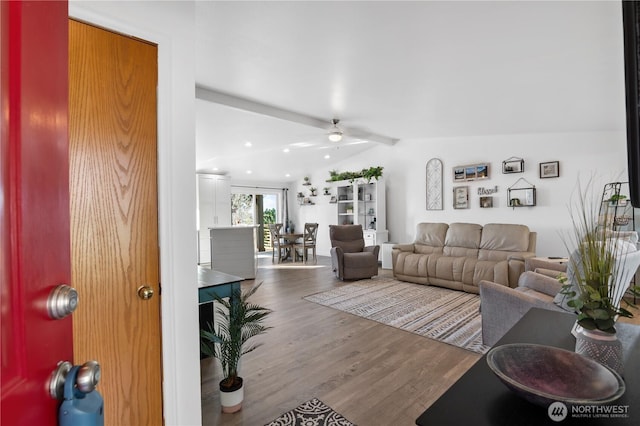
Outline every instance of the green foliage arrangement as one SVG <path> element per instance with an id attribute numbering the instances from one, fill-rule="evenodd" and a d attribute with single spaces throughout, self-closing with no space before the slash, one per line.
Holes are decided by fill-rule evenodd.
<path id="1" fill-rule="evenodd" d="M 275 208 L 267 208 L 269 209 L 265 209 L 263 213 L 264 221 L 265 224 L 271 224 L 276 223 L 276 212 Z"/>
<path id="2" fill-rule="evenodd" d="M 216 307 L 215 316 L 216 328 L 209 322 L 207 330 L 201 330 L 201 351 L 205 354 L 219 359 L 222 367 L 224 379 L 220 384 L 221 388 L 233 388 L 239 380 L 238 373 L 238 363 L 242 356 L 258 348 L 261 344 L 245 346 L 252 337 L 262 334 L 271 328 L 264 325 L 263 321 L 273 311 L 247 301 L 263 283 L 261 282 L 252 287 L 249 291 L 243 293 L 238 289 L 234 291 L 230 299 L 224 299 L 214 294 L 214 298 L 220 305 Z"/>
<path id="3" fill-rule="evenodd" d="M 377 180 L 382 176 L 383 166 L 378 166 L 376 167 L 371 167 L 367 169 L 363 169 L 357 172 L 342 172 L 340 173 L 335 170 L 329 171 L 330 177 L 326 182 L 330 182 L 337 181 L 346 180 L 352 183 L 358 178 L 365 178 L 368 182 L 375 178 Z"/>
<path id="4" fill-rule="evenodd" d="M 620 305 L 623 303 L 628 307 L 636 307 L 622 298 L 628 284 L 615 279 L 622 272 L 623 262 L 615 260 L 620 256 L 626 255 L 615 237 L 611 238 L 610 232 L 603 224 L 609 223 L 606 216 L 602 217 L 599 212 L 599 204 L 593 196 L 588 197 L 587 190 L 582 191 L 579 184 L 578 189 L 580 196 L 576 206 L 571 210 L 573 234 L 568 245 L 572 245 L 570 261 L 573 272 L 573 282 L 566 282 L 560 291 L 570 300 L 566 303 L 578 313 L 577 323 L 584 328 L 590 330 L 599 330 L 611 334 L 615 333 L 615 322 L 619 316 L 630 318 L 634 315 Z M 640 287 L 634 286 L 630 288 L 632 293 L 640 296 Z"/>

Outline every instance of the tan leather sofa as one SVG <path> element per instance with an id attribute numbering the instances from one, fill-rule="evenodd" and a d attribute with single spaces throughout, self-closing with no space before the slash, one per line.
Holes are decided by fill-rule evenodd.
<path id="1" fill-rule="evenodd" d="M 525 268 L 525 259 L 535 257 L 536 233 L 530 231 L 527 226 L 514 224 L 489 224 L 483 225 L 468 223 L 419 223 L 416 228 L 416 237 L 412 244 L 395 244 L 392 249 L 392 265 L 394 277 L 400 280 L 423 284 L 435 285 L 473 293 L 479 293 L 478 285 L 483 279 L 514 288 Z"/>

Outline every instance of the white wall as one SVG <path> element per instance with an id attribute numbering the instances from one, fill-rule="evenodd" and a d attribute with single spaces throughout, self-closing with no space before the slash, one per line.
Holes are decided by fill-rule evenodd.
<path id="1" fill-rule="evenodd" d="M 537 253 L 542 256 L 567 254 L 561 235 L 571 227 L 568 208 L 578 180 L 585 182 L 593 176 L 596 195 L 601 192 L 605 182 L 627 181 L 626 145 L 625 132 L 616 132 L 504 135 L 412 140 L 401 141 L 394 146 L 379 146 L 349 161 L 331 167 L 341 171 L 355 171 L 372 166 L 382 166 L 387 186 L 387 224 L 391 242 L 413 242 L 416 223 L 424 221 L 436 222 L 509 223 L 525 224 L 538 233 Z M 328 255 L 329 246 L 327 225 L 337 223 L 336 206 L 320 195 L 315 206 L 298 207 L 297 222 L 318 221 L 320 225 L 318 254 Z M 426 211 L 426 162 L 432 158 L 439 158 L 443 161 L 444 211 Z M 537 203 L 535 207 L 511 208 L 507 206 L 507 191 L 521 176 L 536 187 Z M 452 167 L 475 163 L 490 163 L 490 179 L 479 181 L 453 184 Z M 453 209 L 452 188 L 458 185 L 469 185 L 470 209 Z M 524 158 L 526 172 L 519 174 L 501 174 L 502 161 L 514 156 Z M 539 162 L 560 161 L 560 178 L 539 179 Z M 479 208 L 478 187 L 490 188 L 498 185 L 493 208 Z M 329 175 L 329 170 L 318 170 L 310 175 L 312 183 L 321 189 Z"/>
<path id="2" fill-rule="evenodd" d="M 201 424 L 199 350 L 199 333 L 196 264 L 196 189 L 194 184 L 195 158 L 195 76 L 194 32 L 195 22 L 194 2 L 188 1 L 144 2 L 98 1 L 69 1 L 70 16 L 119 32 L 135 36 L 158 44 L 158 81 L 159 219 L 162 293 L 163 392 L 165 425 L 186 426 Z"/>

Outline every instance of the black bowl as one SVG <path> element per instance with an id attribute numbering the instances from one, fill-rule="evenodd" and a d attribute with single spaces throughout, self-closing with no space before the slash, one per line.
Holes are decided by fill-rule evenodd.
<path id="1" fill-rule="evenodd" d="M 625 385 L 620 375 L 613 370 L 591 359 L 570 351 L 553 347 L 533 344 L 508 344 L 492 348 L 488 353 L 486 359 L 490 368 L 507 387 L 523 398 L 535 404 L 546 406 L 557 400 L 568 405 L 589 404 L 604 404 L 617 400 L 625 391 Z"/>

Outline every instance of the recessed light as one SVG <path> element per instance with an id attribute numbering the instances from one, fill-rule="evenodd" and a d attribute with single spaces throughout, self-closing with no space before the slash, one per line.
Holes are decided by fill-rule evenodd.
<path id="1" fill-rule="evenodd" d="M 251 147 L 252 145 L 252 143 L 247 141 L 248 142 L 245 142 L 244 146 L 247 147 Z"/>
<path id="2" fill-rule="evenodd" d="M 323 157 L 326 159 L 330 159 L 331 158 L 329 154 L 327 154 Z"/>
<path id="3" fill-rule="evenodd" d="M 291 174 L 287 173 L 286 172 L 285 177 L 290 177 L 290 175 Z"/>
<path id="4" fill-rule="evenodd" d="M 246 173 L 248 174 L 252 174 L 252 171 L 251 170 L 247 170 Z"/>
<path id="5" fill-rule="evenodd" d="M 284 153 L 289 153 L 290 151 L 290 149 L 288 148 L 286 148 L 284 149 L 283 150 Z"/>

